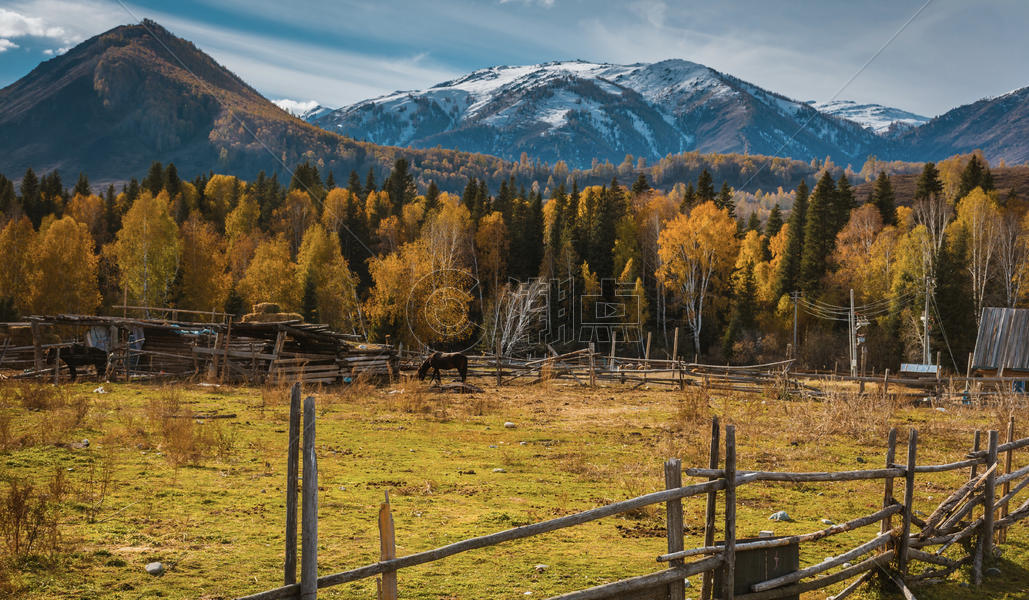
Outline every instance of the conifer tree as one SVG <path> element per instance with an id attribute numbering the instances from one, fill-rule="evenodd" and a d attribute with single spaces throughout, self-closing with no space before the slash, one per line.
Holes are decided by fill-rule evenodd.
<path id="1" fill-rule="evenodd" d="M 966 165 L 961 174 L 959 186 L 957 194 L 957 199 L 963 198 L 976 187 L 980 187 L 984 191 L 988 191 L 992 190 L 994 186 L 991 172 L 988 167 L 980 161 L 977 155 L 973 154 Z"/>
<path id="2" fill-rule="evenodd" d="M 695 204 L 701 204 L 708 201 L 714 201 L 716 197 L 713 185 L 713 178 L 706 168 L 705 168 L 698 177 Z"/>
<path id="3" fill-rule="evenodd" d="M 158 161 L 153 161 L 147 174 L 142 181 L 142 188 L 148 191 L 155 197 L 164 189 L 164 169 L 162 163 Z"/>
<path id="4" fill-rule="evenodd" d="M 871 203 L 875 205 L 879 211 L 884 225 L 897 225 L 897 215 L 895 198 L 890 178 L 884 171 L 880 171 L 873 188 L 871 200 Z"/>
<path id="5" fill-rule="evenodd" d="M 289 191 L 300 190 L 306 192 L 314 199 L 320 200 L 324 198 L 325 192 L 317 167 L 306 160 L 305 162 L 297 166 L 293 173 L 289 187 Z"/>
<path id="6" fill-rule="evenodd" d="M 929 200 L 931 196 L 941 194 L 943 190 L 943 185 L 938 170 L 933 162 L 926 162 L 917 181 L 915 194 L 914 197 L 915 201 Z"/>
<path id="7" fill-rule="evenodd" d="M 434 180 L 430 180 L 425 196 L 425 215 L 438 208 L 440 191 Z"/>
<path id="8" fill-rule="evenodd" d="M 801 259 L 798 281 L 800 289 L 806 292 L 816 292 L 820 287 L 821 280 L 828 267 L 828 260 L 834 248 L 836 233 L 834 223 L 833 207 L 837 197 L 837 189 L 830 173 L 825 171 L 813 191 L 808 207 L 804 232 L 804 247 Z"/>
<path id="9" fill-rule="evenodd" d="M 631 191 L 634 196 L 638 196 L 646 191 L 650 188 L 645 174 L 641 172 L 636 179 L 632 186 Z"/>
<path id="10" fill-rule="evenodd" d="M 301 311 L 304 321 L 308 323 L 319 323 L 317 300 L 317 291 L 316 282 L 311 272 L 305 272 L 303 293 L 301 305 Z"/>
<path id="11" fill-rule="evenodd" d="M 795 198 L 788 222 L 789 226 L 786 241 L 786 250 L 779 265 L 779 269 L 776 275 L 775 293 L 776 297 L 798 290 L 798 279 L 804 244 L 804 235 L 808 205 L 808 188 L 805 181 L 801 180 L 796 190 Z"/>
<path id="12" fill-rule="evenodd" d="M 363 198 L 365 194 L 360 182 L 360 179 L 355 169 L 350 171 L 348 183 L 348 189 L 353 196 L 357 198 Z"/>
<path id="13" fill-rule="evenodd" d="M 333 171 L 331 169 L 325 183 L 325 188 L 327 191 L 336 188 L 336 184 Z"/>
<path id="14" fill-rule="evenodd" d="M 783 220 L 780 206 L 777 202 L 771 210 L 765 226 L 765 234 L 769 239 L 779 233 L 783 225 Z"/>
<path id="15" fill-rule="evenodd" d="M 688 182 L 685 189 L 683 198 L 680 204 L 679 211 L 684 214 L 688 212 L 690 208 L 696 204 L 696 193 L 692 182 Z"/>
<path id="16" fill-rule="evenodd" d="M 750 213 L 745 229 L 747 231 L 755 231 L 761 234 L 761 222 L 758 216 L 756 211 Z"/>
<path id="17" fill-rule="evenodd" d="M 376 191 L 377 187 L 376 180 L 373 168 L 369 167 L 366 177 L 364 189 L 364 193 L 367 194 L 371 192 Z"/>
<path id="18" fill-rule="evenodd" d="M 75 186 L 73 190 L 73 195 L 90 196 L 92 192 L 87 176 L 84 172 L 80 172 Z"/>
<path id="19" fill-rule="evenodd" d="M 727 181 L 723 181 L 723 184 L 715 201 L 716 204 L 719 208 L 728 210 L 730 217 L 735 218 L 735 203 L 732 191 Z"/>
<path id="20" fill-rule="evenodd" d="M 836 188 L 835 201 L 833 209 L 833 226 L 835 233 L 839 233 L 846 224 L 849 219 L 851 211 L 856 207 L 856 202 L 854 192 L 844 172 L 836 183 Z"/>
<path id="21" fill-rule="evenodd" d="M 393 169 L 384 183 L 383 189 L 389 196 L 392 206 L 393 214 L 398 215 L 402 214 L 403 207 L 407 205 L 416 195 L 416 189 L 413 177 L 410 172 L 409 163 L 404 157 L 396 158 Z"/>
<path id="22" fill-rule="evenodd" d="M 170 197 L 174 198 L 178 194 L 181 192 L 182 186 L 182 182 L 177 172 L 177 169 L 173 163 L 169 163 L 166 168 L 164 174 L 164 187 L 168 192 Z"/>

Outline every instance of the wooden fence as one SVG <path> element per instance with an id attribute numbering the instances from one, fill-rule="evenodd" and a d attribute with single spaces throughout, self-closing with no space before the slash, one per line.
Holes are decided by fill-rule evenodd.
<path id="1" fill-rule="evenodd" d="M 683 469 L 678 459 L 667 460 L 663 490 L 565 516 L 464 540 L 397 558 L 388 493 L 379 513 L 381 561 L 337 573 L 317 577 L 317 467 L 315 457 L 315 408 L 312 396 L 303 401 L 303 436 L 300 432 L 300 386 L 292 388 L 287 465 L 286 534 L 284 586 L 247 596 L 241 600 L 314 599 L 320 589 L 378 576 L 379 599 L 396 600 L 400 570 L 444 559 L 457 554 L 543 534 L 663 503 L 666 507 L 667 552 L 656 558 L 666 569 L 559 595 L 551 600 L 685 598 L 684 579 L 702 573 L 701 599 L 762 600 L 787 597 L 852 580 L 834 599 L 842 600 L 879 572 L 912 598 L 908 585 L 944 579 L 963 565 L 971 565 L 975 585 L 982 582 L 984 566 L 995 560 L 994 544 L 1005 539 L 1007 527 L 1029 516 L 1029 499 L 1011 511 L 1008 506 L 1029 484 L 1029 466 L 1014 468 L 1013 452 L 1029 446 L 1029 438 L 1014 440 L 1015 420 L 1009 420 L 1006 443 L 1000 444 L 997 430 L 988 432 L 986 449 L 980 448 L 981 435 L 977 431 L 971 453 L 948 464 L 918 465 L 918 430 L 909 430 L 906 457 L 897 462 L 897 429 L 889 431 L 883 468 L 832 472 L 782 472 L 738 470 L 734 425 L 721 428 L 717 419 L 712 422 L 708 467 Z M 737 488 L 762 482 L 835 482 L 880 479 L 883 484 L 883 503 L 877 511 L 806 534 L 749 541 L 736 541 Z M 867 527 L 877 529 L 865 542 L 819 563 L 757 581 L 742 581 L 736 569 L 737 559 L 746 553 L 814 543 L 837 534 Z M 943 472 L 969 470 L 968 481 L 949 494 L 927 518 L 921 520 L 914 509 L 916 479 Z M 684 549 L 683 500 L 703 497 L 706 503 L 703 547 Z M 297 490 L 301 436 L 303 440 L 303 488 L 301 580 L 296 583 L 297 529 Z M 723 504 L 722 543 L 716 543 L 718 501 Z M 944 556 L 944 551 L 957 545 L 963 550 L 960 557 Z M 895 498 L 896 480 L 904 481 L 902 500 Z M 704 480 L 683 486 L 683 474 Z M 918 562 L 928 568 L 911 569 Z"/>

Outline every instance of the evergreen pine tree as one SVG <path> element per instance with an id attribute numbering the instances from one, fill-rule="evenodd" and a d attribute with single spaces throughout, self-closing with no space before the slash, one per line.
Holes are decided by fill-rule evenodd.
<path id="1" fill-rule="evenodd" d="M 147 174 L 142 181 L 142 185 L 143 189 L 150 191 L 153 196 L 157 196 L 164 187 L 164 169 L 162 164 L 158 161 L 153 161 Z"/>
<path id="2" fill-rule="evenodd" d="M 931 197 L 942 193 L 943 185 L 936 167 L 933 162 L 926 162 L 917 182 L 914 197 L 915 201 L 927 200 Z"/>
<path id="3" fill-rule="evenodd" d="M 308 272 L 304 278 L 304 287 L 303 291 L 301 312 L 305 322 L 310 323 L 316 323 L 319 321 L 316 288 L 316 283 L 312 273 Z"/>
<path id="4" fill-rule="evenodd" d="M 978 186 L 985 191 L 989 191 L 993 189 L 993 179 L 989 169 L 974 153 L 961 173 L 959 186 L 957 194 L 958 199 L 962 198 Z"/>
<path id="5" fill-rule="evenodd" d="M 289 191 L 300 190 L 307 192 L 313 201 L 319 202 L 324 199 L 325 192 L 319 172 L 316 166 L 307 161 L 297 166 L 294 171 L 289 186 Z"/>
<path id="6" fill-rule="evenodd" d="M 966 264 L 967 249 L 969 241 L 966 228 L 955 228 L 954 233 L 948 235 L 948 239 L 939 252 L 935 285 L 932 295 L 935 304 L 930 310 L 930 315 L 936 310 L 941 321 L 931 327 L 932 345 L 938 348 L 947 348 L 954 353 L 955 357 L 968 355 L 974 348 L 977 330 L 975 305 L 973 299 L 971 279 Z"/>
<path id="7" fill-rule="evenodd" d="M 365 196 L 363 192 L 359 177 L 356 170 L 351 170 L 348 181 L 348 189 L 353 197 L 363 199 Z"/>
<path id="8" fill-rule="evenodd" d="M 181 192 L 182 183 L 174 163 L 169 163 L 166 168 L 164 174 L 164 189 L 168 191 L 169 197 L 173 198 Z"/>
<path id="9" fill-rule="evenodd" d="M 890 178 L 884 171 L 880 171 L 873 188 L 871 202 L 876 206 L 880 213 L 884 225 L 897 225 L 897 213 L 895 199 Z"/>
<path id="10" fill-rule="evenodd" d="M 439 205 L 439 200 L 440 190 L 436 184 L 435 180 L 431 180 L 428 186 L 425 196 L 425 213 L 427 214 L 435 210 Z"/>
<path id="11" fill-rule="evenodd" d="M 393 169 L 384 183 L 383 189 L 389 195 L 394 215 L 401 215 L 403 207 L 409 203 L 416 196 L 416 189 L 413 177 L 410 171 L 408 160 L 401 157 L 396 159 Z"/>
<path id="12" fill-rule="evenodd" d="M 723 180 L 723 184 L 719 193 L 715 200 L 716 205 L 721 209 L 728 209 L 730 217 L 735 218 L 735 203 L 732 191 L 727 182 Z"/>
<path id="13" fill-rule="evenodd" d="M 646 175 L 641 171 L 632 186 L 631 191 L 634 196 L 637 196 L 647 191 L 650 187 L 647 181 Z"/>
<path id="14" fill-rule="evenodd" d="M 856 207 L 856 202 L 854 192 L 844 172 L 836 183 L 836 193 L 834 197 L 835 202 L 833 209 L 833 223 L 834 235 L 840 232 L 849 220 L 851 211 Z"/>
<path id="15" fill-rule="evenodd" d="M 835 244 L 835 233 L 833 209 L 837 195 L 835 184 L 829 172 L 825 171 L 816 185 L 811 197 L 808 207 L 804 232 L 804 245 L 798 277 L 799 288 L 806 292 L 815 292 L 820 288 L 821 280 L 828 267 L 828 259 L 832 252 Z"/>
<path id="16" fill-rule="evenodd" d="M 84 172 L 80 172 L 76 183 L 73 189 L 73 195 L 89 196 L 92 192 L 87 176 Z"/>
<path id="17" fill-rule="evenodd" d="M 771 210 L 765 226 L 765 234 L 770 238 L 779 233 L 783 225 L 783 220 L 780 206 L 777 202 Z"/>
<path id="18" fill-rule="evenodd" d="M 692 182 L 688 182 L 685 189 L 683 199 L 680 205 L 679 209 L 681 213 L 686 214 L 696 203 L 696 193 Z"/>
<path id="19" fill-rule="evenodd" d="M 20 186 L 20 203 L 25 213 L 37 229 L 43 217 L 49 212 L 44 205 L 40 187 L 40 183 L 38 178 L 32 169 L 28 168 L 22 179 Z"/>
<path id="20" fill-rule="evenodd" d="M 704 168 L 698 178 L 696 193 L 696 203 L 701 204 L 708 201 L 715 201 L 715 191 L 713 185 L 713 178 L 706 168 Z"/>
<path id="21" fill-rule="evenodd" d="M 805 181 L 801 180 L 795 192 L 795 198 L 788 222 L 789 226 L 787 235 L 785 252 L 780 263 L 776 276 L 775 293 L 777 297 L 798 290 L 798 278 L 804 243 L 804 234 L 808 204 L 808 188 Z"/>
<path id="22" fill-rule="evenodd" d="M 376 191 L 377 187 L 376 180 L 373 168 L 369 167 L 366 177 L 364 189 L 364 193 L 367 194 Z"/>
<path id="23" fill-rule="evenodd" d="M 19 219 L 23 212 L 16 195 L 13 181 L 0 174 L 0 214 L 7 218 L 14 220 Z"/>
<path id="24" fill-rule="evenodd" d="M 761 234 L 761 222 L 758 216 L 756 210 L 750 214 L 745 227 L 745 231 L 755 231 Z"/>

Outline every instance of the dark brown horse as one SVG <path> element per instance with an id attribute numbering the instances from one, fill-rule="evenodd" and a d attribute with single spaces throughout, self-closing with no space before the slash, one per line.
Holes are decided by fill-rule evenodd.
<path id="1" fill-rule="evenodd" d="M 45 364 L 55 365 L 58 354 L 61 360 L 68 366 L 71 377 L 71 381 L 75 381 L 77 377 L 77 367 L 94 366 L 98 378 L 103 379 L 106 374 L 108 363 L 108 354 L 104 350 L 79 343 L 74 343 L 67 347 L 61 348 L 59 354 L 57 348 L 51 347 L 46 350 L 44 357 Z"/>
<path id="2" fill-rule="evenodd" d="M 460 352 L 444 353 L 436 351 L 429 355 L 423 362 L 419 368 L 417 374 L 419 380 L 423 380 L 430 369 L 434 369 L 430 382 L 434 379 L 441 383 L 440 369 L 458 369 L 462 383 L 466 380 L 467 374 L 468 360 L 466 356 Z"/>

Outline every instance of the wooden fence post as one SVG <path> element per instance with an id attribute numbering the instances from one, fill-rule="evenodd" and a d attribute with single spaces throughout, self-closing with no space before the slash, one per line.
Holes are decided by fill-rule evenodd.
<path id="1" fill-rule="evenodd" d="M 301 600 L 315 600 L 317 596 L 318 499 L 317 459 L 315 454 L 316 426 L 315 400 L 311 395 L 304 399 L 303 448 L 303 478 L 301 577 Z"/>
<path id="2" fill-rule="evenodd" d="M 647 380 L 647 372 L 650 368 L 650 364 L 649 361 L 651 345 L 652 332 L 648 331 L 646 344 L 645 351 L 644 361 L 645 367 L 643 374 L 643 380 L 645 384 Z"/>
<path id="3" fill-rule="evenodd" d="M 736 458 L 735 425 L 726 425 L 725 490 L 725 538 L 724 553 L 725 557 L 724 568 L 725 576 L 722 599 L 727 600 L 733 600 L 735 595 L 734 585 L 735 571 L 736 515 Z"/>
<path id="4" fill-rule="evenodd" d="M 37 373 L 42 370 L 42 352 L 39 327 L 39 322 L 35 320 L 31 320 L 30 325 L 33 343 L 33 353 L 34 367 Z"/>
<path id="5" fill-rule="evenodd" d="M 895 455 L 897 435 L 897 428 L 891 428 L 888 435 L 888 443 L 885 464 L 885 468 L 892 469 L 895 461 Z M 894 501 L 893 495 L 894 491 L 894 477 L 887 477 L 885 480 L 884 489 L 883 508 L 889 507 Z M 884 516 L 881 526 L 880 533 L 886 533 L 892 529 L 892 515 Z"/>
<path id="6" fill-rule="evenodd" d="M 684 533 L 682 499 L 677 499 L 666 502 L 666 513 L 667 545 L 669 553 L 677 552 L 684 549 Z M 680 458 L 671 458 L 664 463 L 666 489 L 674 489 L 682 487 L 682 468 Z M 669 583 L 669 600 L 685 600 L 685 586 L 681 579 Z M 670 560 L 669 568 L 676 568 L 684 565 L 684 559 Z"/>
<path id="7" fill-rule="evenodd" d="M 1011 474 L 1013 463 L 1013 449 L 1006 450 L 1004 474 Z M 1009 417 L 1006 442 L 1009 443 L 1014 441 L 1015 428 L 1014 421 L 1014 416 Z M 998 543 L 1006 542 L 1006 526 L 999 530 L 997 539 Z M 1005 501 L 1001 508 L 1001 519 L 1007 517 L 1009 510 L 1009 501 Z M 1010 491 L 1010 481 L 1004 481 L 1001 497 L 1007 496 Z"/>
<path id="8" fill-rule="evenodd" d="M 391 512 L 388 490 L 385 490 L 385 502 L 380 507 L 379 517 L 380 549 L 380 560 L 388 560 L 396 558 L 395 531 L 393 518 Z M 398 594 L 397 571 L 388 571 L 383 573 L 381 579 L 379 600 L 397 600 Z"/>
<path id="9" fill-rule="evenodd" d="M 60 365 L 60 345 L 55 348 L 55 356 L 53 378 L 53 383 L 56 387 L 59 383 Z"/>
<path id="10" fill-rule="evenodd" d="M 973 562 L 973 576 L 975 585 L 980 585 L 982 581 L 982 570 L 984 562 L 992 561 L 993 557 L 994 507 L 997 475 L 995 467 L 986 476 L 986 481 L 984 487 L 984 514 L 978 547 L 979 551 Z M 987 462 L 984 468 L 989 469 L 997 464 L 998 452 L 998 434 L 997 430 L 990 430 L 989 435 Z"/>
<path id="11" fill-rule="evenodd" d="M 882 391 L 884 397 L 888 397 L 888 390 L 890 370 L 887 367 L 884 372 L 884 376 L 883 380 Z"/>
<path id="12" fill-rule="evenodd" d="M 589 384 L 591 388 L 595 387 L 596 381 L 595 362 L 595 347 L 594 342 L 589 342 Z"/>
<path id="13" fill-rule="evenodd" d="M 704 547 L 714 546 L 717 495 L 717 491 L 711 491 L 707 495 L 704 541 Z M 712 418 L 709 463 L 709 468 L 718 469 L 720 458 L 720 423 L 718 417 Z M 707 571 L 703 574 L 701 596 L 702 600 L 710 600 L 712 593 L 713 572 Z"/>
<path id="14" fill-rule="evenodd" d="M 500 387 L 502 383 L 501 351 L 501 341 L 499 335 L 496 340 L 496 351 L 495 349 L 496 357 L 496 383 L 497 387 Z"/>
<path id="15" fill-rule="evenodd" d="M 299 382 L 292 386 L 290 398 L 290 412 L 288 430 L 287 462 L 286 504 L 285 547 L 284 572 L 284 585 L 296 584 L 297 543 L 297 491 L 299 475 L 299 445 L 301 410 L 301 392 Z"/>
<path id="16" fill-rule="evenodd" d="M 906 480 L 902 528 L 897 552 L 898 566 L 898 571 L 902 577 L 907 576 L 907 569 L 910 529 L 912 520 L 916 461 L 918 432 L 912 427 L 909 431 L 907 463 L 905 473 Z"/>
<path id="17" fill-rule="evenodd" d="M 975 430 L 973 438 L 973 443 L 972 452 L 975 453 L 979 452 L 981 448 L 981 431 Z M 973 464 L 970 468 L 969 478 L 973 479 L 977 476 L 978 464 Z"/>
<path id="18" fill-rule="evenodd" d="M 615 352 L 616 346 L 617 330 L 613 328 L 612 333 L 611 347 L 609 363 L 607 368 L 612 371 L 615 369 Z"/>

